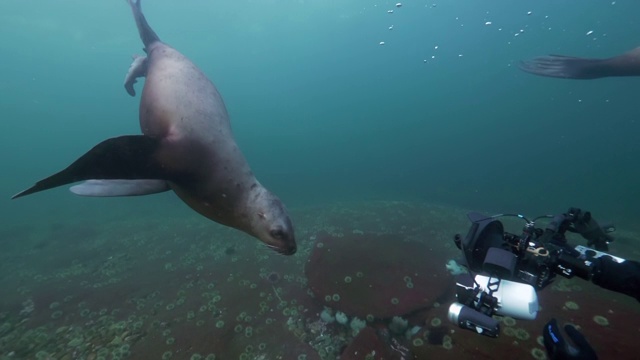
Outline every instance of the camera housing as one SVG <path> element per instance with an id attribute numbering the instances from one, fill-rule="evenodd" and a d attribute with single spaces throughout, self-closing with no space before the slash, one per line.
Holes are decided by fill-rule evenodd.
<path id="1" fill-rule="evenodd" d="M 539 306 L 536 289 L 541 289 L 548 285 L 558 274 L 568 278 L 576 276 L 586 279 L 591 278 L 594 256 L 587 257 L 585 247 L 573 249 L 567 243 L 565 236 L 566 231 L 579 233 L 591 243 L 599 244 L 601 248 L 613 240 L 607 233 L 614 230 L 613 226 L 599 227 L 589 213 L 571 207 L 567 213 L 554 216 L 545 215 L 530 221 L 521 215 L 505 214 L 486 216 L 475 212 L 467 214 L 472 226 L 463 240 L 460 235 L 455 235 L 454 242 L 462 252 L 462 263 L 470 273 L 458 275 L 456 291 L 457 301 L 450 306 L 448 316 L 450 320 L 462 327 L 490 337 L 498 336 L 500 327 L 493 315 L 501 315 L 528 320 L 536 319 Z M 496 219 L 503 216 L 515 216 L 526 221 L 522 234 L 518 235 L 505 232 L 502 222 Z M 543 217 L 552 219 L 545 229 L 535 227 L 535 221 Z"/>

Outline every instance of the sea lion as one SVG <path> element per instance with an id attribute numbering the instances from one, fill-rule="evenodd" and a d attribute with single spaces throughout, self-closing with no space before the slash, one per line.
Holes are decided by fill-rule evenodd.
<path id="1" fill-rule="evenodd" d="M 135 57 L 125 80 L 125 88 L 130 95 L 135 95 L 133 85 L 138 77 L 146 76 L 140 104 L 139 117 L 142 135 L 129 135 L 112 138 L 101 142 L 62 171 L 37 182 L 34 186 L 13 196 L 15 198 L 82 180 L 89 180 L 70 189 L 73 193 L 85 196 L 121 196 L 142 195 L 172 190 L 193 209 L 211 220 L 243 231 L 259 239 L 272 249 L 284 255 L 291 255 L 297 251 L 292 223 L 282 202 L 257 181 L 233 137 L 226 108 L 220 95 L 214 85 L 192 62 L 179 52 L 161 41 L 146 21 L 141 9 L 140 0 L 127 0 L 132 10 L 147 57 Z"/>
<path id="2" fill-rule="evenodd" d="M 640 76 L 640 46 L 623 54 L 609 58 L 602 59 L 582 58 L 559 55 L 551 55 L 539 57 L 526 61 L 522 61 L 519 66 L 521 70 L 537 75 L 551 77 L 573 79 L 593 79 L 605 77 L 634 76 Z"/>

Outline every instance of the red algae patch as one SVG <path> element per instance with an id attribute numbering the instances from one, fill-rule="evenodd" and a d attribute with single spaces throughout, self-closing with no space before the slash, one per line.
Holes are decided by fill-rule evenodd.
<path id="1" fill-rule="evenodd" d="M 306 272 L 309 286 L 315 296 L 329 306 L 350 315 L 365 318 L 368 314 L 378 318 L 388 318 L 430 306 L 451 287 L 450 275 L 446 271 L 444 258 L 436 254 L 424 243 L 403 241 L 403 236 L 392 234 L 362 234 L 356 233 L 339 236 L 322 233 L 317 236 L 316 244 L 306 266 Z"/>

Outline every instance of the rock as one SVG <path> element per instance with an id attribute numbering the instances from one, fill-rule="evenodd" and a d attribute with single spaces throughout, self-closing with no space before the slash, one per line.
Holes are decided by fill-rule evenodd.
<path id="1" fill-rule="evenodd" d="M 356 360 L 369 359 L 373 360 L 386 359 L 397 359 L 393 357 L 388 345 L 383 341 L 379 337 L 374 329 L 370 327 L 364 327 L 353 340 L 345 349 L 340 356 L 340 359 L 345 360 Z"/>
<path id="2" fill-rule="evenodd" d="M 316 244 L 305 267 L 309 286 L 318 299 L 327 306 L 346 313 L 349 317 L 356 316 L 363 319 L 372 316 L 376 318 L 389 318 L 395 316 L 401 316 L 419 309 L 431 307 L 436 300 L 455 287 L 455 282 L 445 267 L 447 257 L 441 254 L 445 250 L 414 241 L 403 241 L 403 236 L 388 234 L 347 234 L 343 236 L 335 236 L 322 232 L 316 236 Z"/>

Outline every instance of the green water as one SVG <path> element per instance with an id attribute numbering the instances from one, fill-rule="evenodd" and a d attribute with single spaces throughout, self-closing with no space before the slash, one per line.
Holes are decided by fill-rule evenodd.
<path id="1" fill-rule="evenodd" d="M 403 200 L 498 212 L 559 213 L 571 206 L 592 210 L 598 219 L 614 220 L 621 229 L 638 231 L 640 168 L 637 163 L 640 147 L 639 78 L 626 78 L 574 81 L 535 77 L 517 70 L 518 61 L 550 53 L 589 57 L 610 57 L 638 46 L 637 1 L 408 1 L 396 9 L 395 2 L 302 0 L 298 1 L 186 1 L 146 0 L 143 7 L 148 20 L 160 37 L 194 61 L 217 84 L 229 111 L 235 137 L 259 180 L 294 210 L 348 201 Z M 5 0 L 0 3 L 0 161 L 3 170 L 0 179 L 0 229 L 70 223 L 106 224 L 131 219 L 198 217 L 172 193 L 137 198 L 89 199 L 73 196 L 63 187 L 12 201 L 10 196 L 64 167 L 101 140 L 118 135 L 140 133 L 137 117 L 139 98 L 128 97 L 122 85 L 133 54 L 143 52 L 134 22 L 124 0 L 61 1 Z M 6 236 L 0 245 L 13 247 L 20 239 Z M 64 253 L 64 242 L 57 242 L 56 248 Z"/>
<path id="2" fill-rule="evenodd" d="M 368 1 L 280 1 L 188 2 L 150 1 L 144 5 L 146 14 L 159 36 L 195 61 L 219 87 L 230 113 L 235 136 L 259 179 L 274 191 L 291 207 L 347 199 L 414 199 L 493 209 L 497 211 L 558 212 L 569 206 L 582 206 L 628 226 L 634 226 L 640 173 L 634 159 L 640 150 L 636 79 L 605 79 L 594 81 L 564 81 L 534 77 L 516 70 L 517 61 L 550 52 L 604 58 L 635 47 L 638 40 L 633 30 L 639 5 L 631 1 L 574 3 L 545 1 L 534 4 L 506 1 L 479 4 L 461 1 L 409 2 L 397 10 L 390 1 L 374 4 Z M 3 61 L 0 88 L 2 178 L 0 188 L 6 199 L 0 203 L 6 221 L 46 221 L 46 216 L 79 216 L 75 209 L 88 201 L 74 199 L 62 188 L 15 202 L 7 199 L 36 180 L 62 168 L 99 141 L 118 134 L 139 133 L 137 121 L 138 99 L 129 97 L 121 86 L 132 55 L 142 50 L 128 7 L 121 1 L 4 1 L 0 6 L 0 53 Z M 112 206 L 115 213 L 132 206 L 130 199 L 99 202 L 101 207 Z M 145 203 L 165 200 L 158 196 L 145 199 Z"/>

